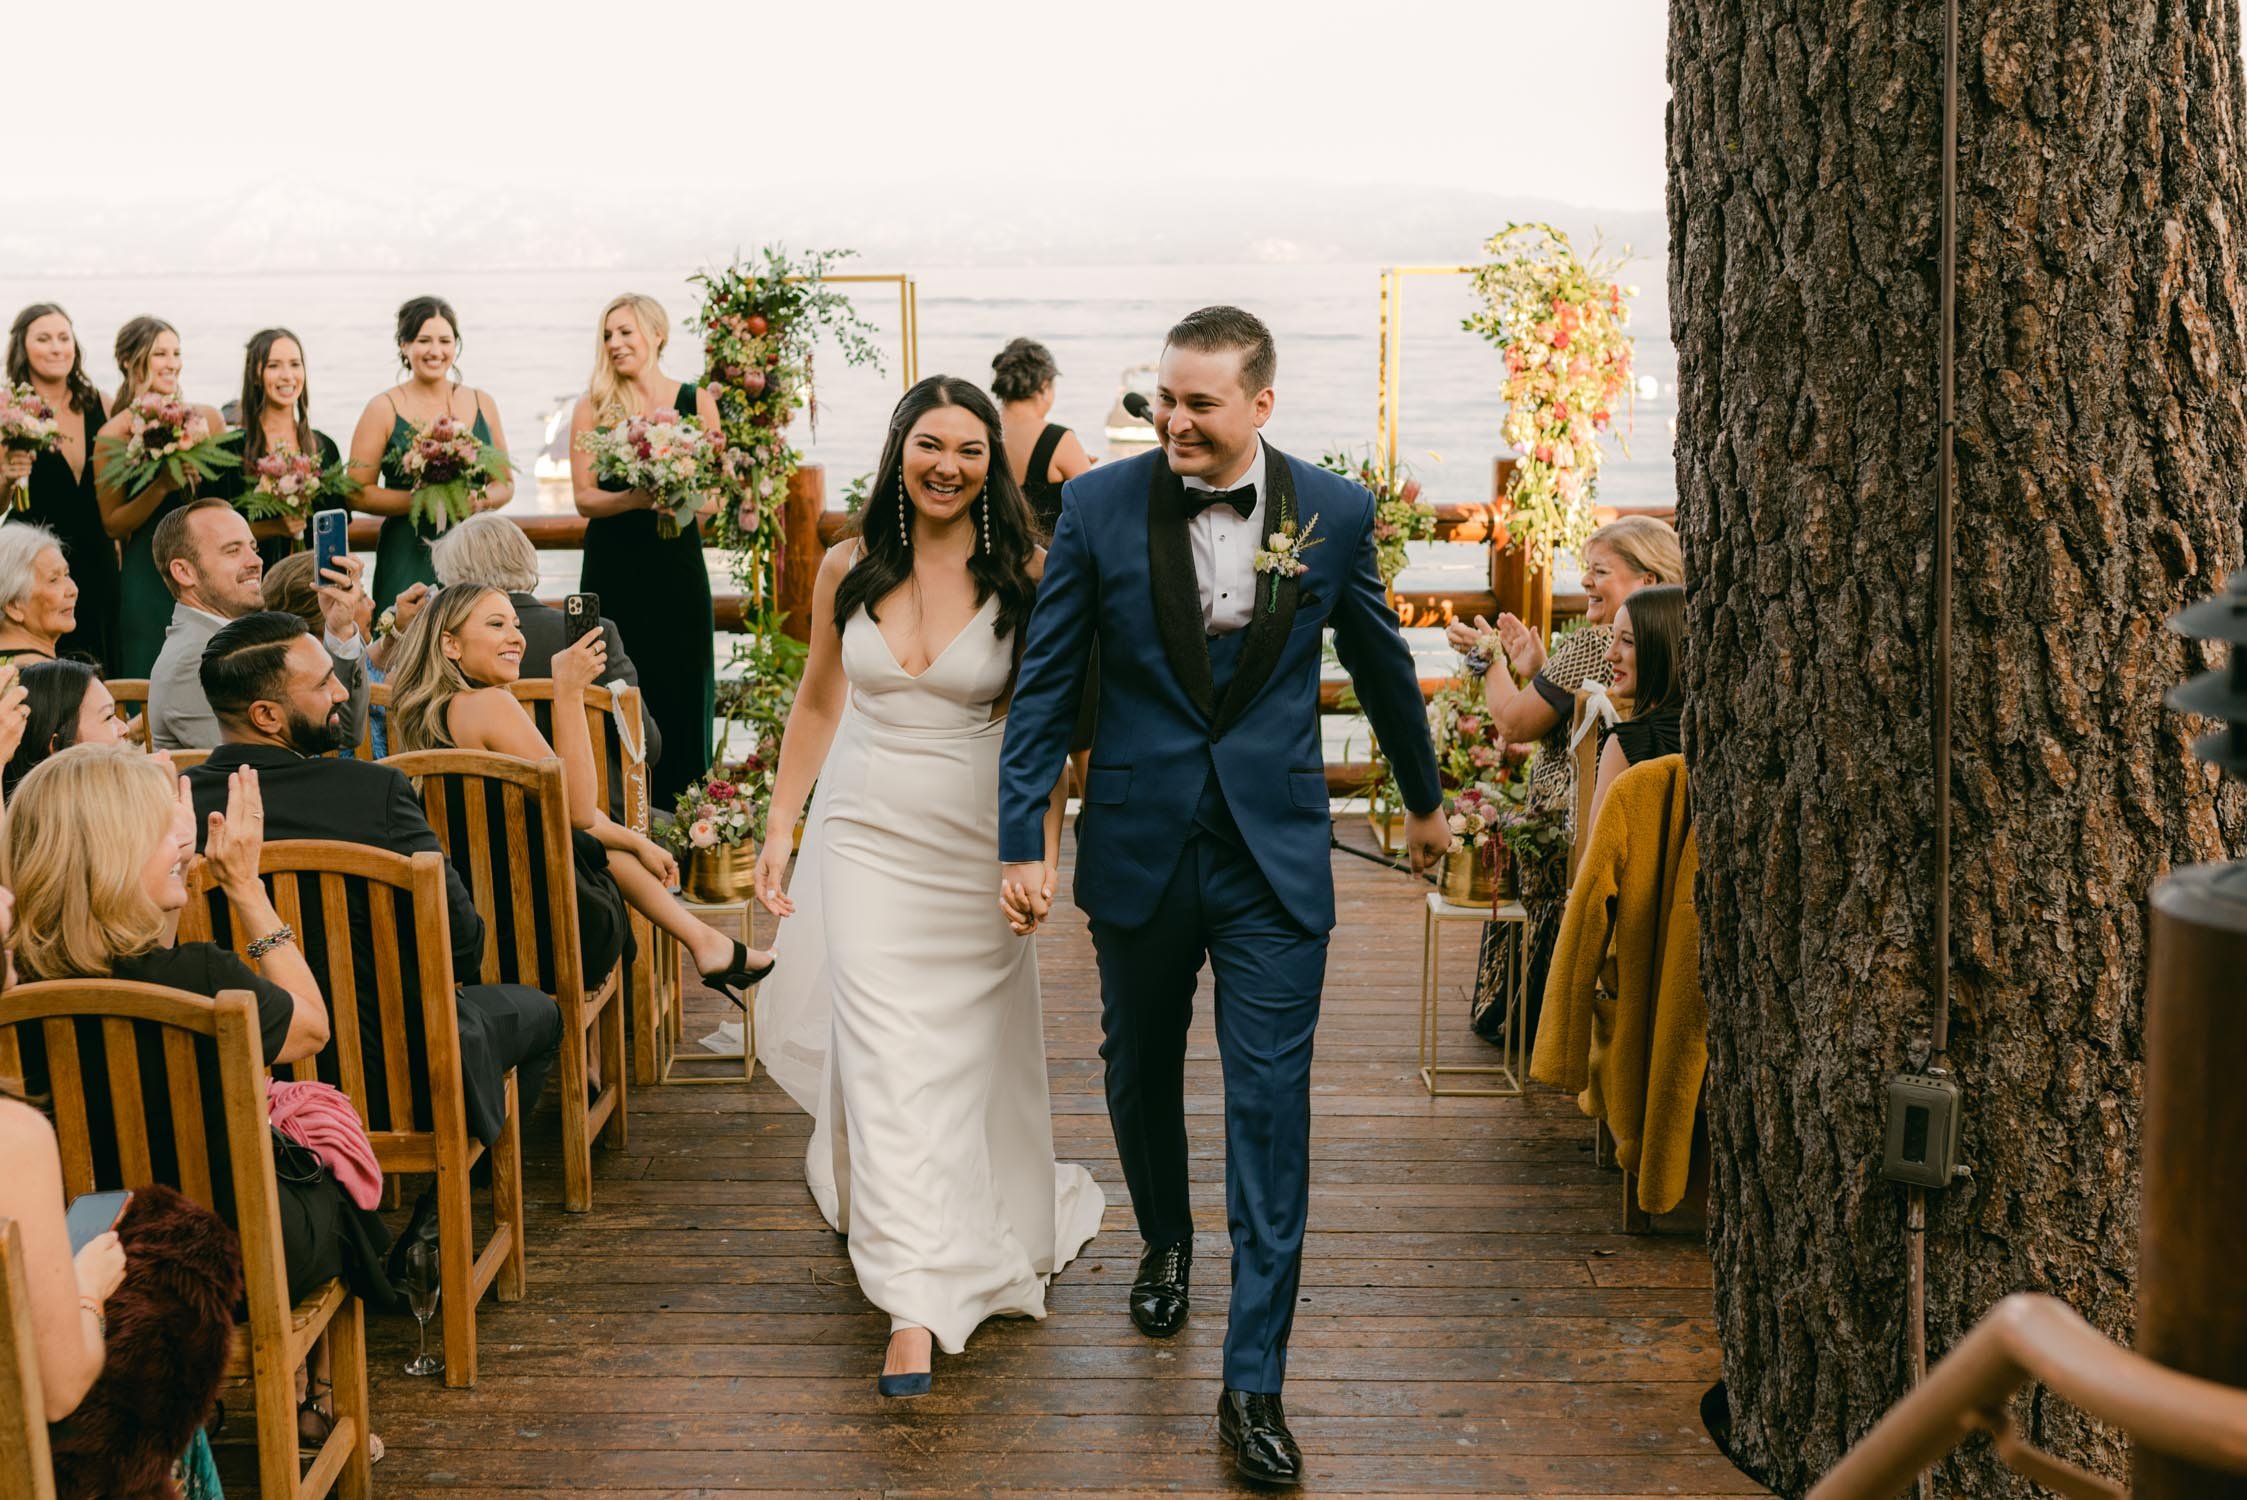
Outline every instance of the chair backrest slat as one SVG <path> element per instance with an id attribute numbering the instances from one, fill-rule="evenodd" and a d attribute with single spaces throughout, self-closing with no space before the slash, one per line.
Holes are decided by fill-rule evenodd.
<path id="1" fill-rule="evenodd" d="M 505 866 L 515 913 L 535 913 L 539 908 L 536 890 L 538 874 L 531 861 L 527 800 L 521 787 L 510 783 L 502 791 L 506 845 Z M 538 923 L 528 920 L 516 920 L 513 924 L 517 975 L 537 976 L 541 970 L 537 943 Z"/>
<path id="2" fill-rule="evenodd" d="M 55 1492 L 45 1410 L 21 1235 L 15 1221 L 0 1217 L 0 1495 L 10 1500 L 54 1500 Z"/>
<path id="3" fill-rule="evenodd" d="M 339 1087 L 361 1108 L 364 1123 L 364 1101 L 367 1097 L 363 1042 L 360 1027 L 360 1002 L 350 918 L 349 892 L 343 875 L 323 872 L 318 875 L 319 907 L 322 919 L 319 931 L 328 973 L 327 988 Z"/>
<path id="4" fill-rule="evenodd" d="M 131 1021 L 110 1017 L 101 1022 L 115 1134 L 123 1186 L 137 1187 L 153 1180 L 148 1133 L 144 1122 L 137 1040 Z"/>
<path id="5" fill-rule="evenodd" d="M 382 1113 L 393 1129 L 409 1129 L 413 1120 L 412 1068 L 405 1023 L 404 987 L 395 904 L 389 890 L 369 890 L 368 901 L 376 970 L 375 978 L 383 1046 L 387 1109 Z M 417 943 L 425 939 L 417 933 Z"/>
<path id="6" fill-rule="evenodd" d="M 94 1189 L 94 1171 L 88 1110 L 83 1086 L 66 1090 L 56 1089 L 51 1102 L 67 1195 L 74 1197 Z M 67 1019 L 49 1019 L 42 1025 L 50 1075 L 79 1079 L 79 1053 L 75 1024 Z"/>
<path id="7" fill-rule="evenodd" d="M 485 914 L 488 923 L 497 911 L 491 847 L 487 839 L 471 832 L 467 847 L 471 896 L 478 911 Z M 464 817 L 470 830 L 487 829 L 490 810 L 487 800 L 487 782 L 482 778 L 466 778 L 459 785 Z M 482 978 L 485 983 L 499 983 L 502 971 L 496 942 L 486 941 L 482 964 Z"/>
<path id="8" fill-rule="evenodd" d="M 299 892 L 299 878 L 269 878 L 267 882 L 277 913 L 283 923 L 299 934 L 300 949 L 305 931 L 303 907 Z M 289 1065 L 290 1076 L 298 1080 L 317 1080 L 317 1058 L 304 1057 Z M 236 931 L 235 937 L 242 953 L 247 958 L 246 940 L 253 939 L 254 935 Z"/>
<path id="9" fill-rule="evenodd" d="M 173 1028 L 163 1030 L 163 1047 L 179 1190 L 205 1207 L 218 1210 L 204 1125 L 200 1112 L 202 1095 L 201 1072 L 192 1034 Z"/>

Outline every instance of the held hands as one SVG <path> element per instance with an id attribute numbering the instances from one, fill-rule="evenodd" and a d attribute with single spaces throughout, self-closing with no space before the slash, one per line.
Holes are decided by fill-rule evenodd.
<path id="1" fill-rule="evenodd" d="M 1440 808 L 1426 813 L 1407 813 L 1404 832 L 1411 869 L 1414 873 L 1420 873 L 1438 864 L 1451 847 L 1452 835 L 1448 824 Z"/>
<path id="2" fill-rule="evenodd" d="M 339 640 L 349 639 L 360 632 L 359 618 L 364 598 L 359 585 L 364 566 L 357 557 L 345 554 L 327 568 L 317 589 L 325 631 Z"/>
<path id="3" fill-rule="evenodd" d="M 606 645 L 601 631 L 583 637 L 565 650 L 556 653 L 552 658 L 550 671 L 557 690 L 567 689 L 582 693 L 584 689 L 598 680 L 606 667 Z"/>
<path id="4" fill-rule="evenodd" d="M 773 818 L 768 811 L 768 838 L 759 853 L 753 875 L 755 891 L 761 904 L 774 915 L 784 919 L 795 915 L 795 906 L 785 890 L 785 874 L 791 851 L 791 840 L 781 835 L 778 830 L 794 826 L 792 818 L 786 825 Z"/>
<path id="5" fill-rule="evenodd" d="M 229 897 L 260 889 L 259 862 L 262 850 L 264 814 L 256 770 L 244 766 L 229 774 L 226 813 L 213 812 L 208 816 L 204 851 L 219 886 Z M 182 801 L 188 801 L 188 783 L 183 776 L 180 781 Z"/>
<path id="6" fill-rule="evenodd" d="M 1010 928 L 1019 935 L 1031 935 L 1050 913 L 1057 882 L 1056 866 L 1043 861 L 1005 864 L 1002 868 L 1001 906 Z"/>

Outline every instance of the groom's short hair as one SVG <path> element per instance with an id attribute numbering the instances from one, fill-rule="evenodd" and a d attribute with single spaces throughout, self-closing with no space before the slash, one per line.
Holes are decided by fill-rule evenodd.
<path id="1" fill-rule="evenodd" d="M 1275 384 L 1277 362 L 1276 347 L 1269 328 L 1254 314 L 1230 305 L 1215 305 L 1196 310 L 1173 326 L 1166 339 L 1166 347 L 1174 346 L 1199 352 L 1241 351 L 1244 387 L 1251 396 Z"/>

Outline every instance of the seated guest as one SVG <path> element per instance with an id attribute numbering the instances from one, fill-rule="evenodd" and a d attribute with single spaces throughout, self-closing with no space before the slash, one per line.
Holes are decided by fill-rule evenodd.
<path id="1" fill-rule="evenodd" d="M 566 617 L 562 611 L 541 602 L 535 592 L 540 582 L 537 554 L 529 538 L 511 518 L 486 512 L 456 524 L 435 544 L 433 558 L 440 586 L 473 585 L 505 591 L 516 611 L 525 642 L 519 675 L 527 680 L 552 677 L 552 657 L 564 646 Z M 608 662 L 600 681 L 639 687 L 639 674 L 626 652 L 617 626 L 604 615 L 599 624 Z M 662 736 L 653 718 L 643 715 L 646 763 L 652 768 L 660 758 Z M 621 806 L 621 793 L 612 793 L 612 806 Z"/>
<path id="2" fill-rule="evenodd" d="M 254 768 L 262 791 L 266 838 L 343 840 L 406 855 L 443 851 L 411 783 L 394 770 L 371 762 L 323 757 L 348 743 L 342 712 L 347 696 L 327 652 L 296 615 L 261 611 L 228 623 L 212 637 L 201 664 L 201 686 L 225 741 L 186 777 L 200 816 L 220 807 L 234 771 Z M 522 986 L 469 984 L 481 970 L 486 927 L 462 879 L 445 863 L 450 942 L 458 1000 L 459 1048 L 468 1127 L 487 1147 L 497 1141 L 504 1121 L 506 1073 L 516 1069 L 521 1115 L 530 1116 L 558 1051 L 562 1018 L 551 998 Z M 369 988 L 360 997 L 362 1057 L 370 1074 L 379 1068 L 384 1049 L 373 979 L 377 973 L 372 926 L 354 909 L 354 971 Z M 433 1190 L 419 1200 L 404 1240 L 435 1231 Z"/>
<path id="3" fill-rule="evenodd" d="M 261 609 L 263 564 L 248 523 L 227 501 L 205 496 L 168 513 L 154 528 L 152 555 L 176 602 L 162 648 L 150 676 L 148 711 L 151 744 L 158 749 L 210 749 L 219 743 L 219 728 L 200 687 L 199 664 L 206 644 L 225 623 Z M 361 563 L 347 555 L 339 566 L 348 578 L 336 578 L 320 590 L 328 646 L 347 689 L 345 717 L 349 743 L 355 743 L 366 706 L 362 636 L 357 617 Z"/>
<path id="4" fill-rule="evenodd" d="M 113 745 L 125 740 L 125 725 L 117 718 L 115 701 L 96 669 L 84 663 L 64 660 L 27 662 L 18 679 L 25 694 L 26 717 L 22 738 L 0 773 L 0 790 L 11 800 L 25 773 L 52 755 L 77 744 Z"/>
<path id="5" fill-rule="evenodd" d="M 772 958 L 710 928 L 686 910 L 668 889 L 677 879 L 676 859 L 645 835 L 610 819 L 598 809 L 591 737 L 583 707 L 583 690 L 607 670 L 604 637 L 594 633 L 551 657 L 556 745 L 551 748 L 526 710 L 502 686 L 519 678 L 525 642 L 513 604 L 504 590 L 469 586 L 443 589 L 417 619 L 401 648 L 393 680 L 391 735 L 397 750 L 461 748 L 537 760 L 558 755 L 562 762 L 576 865 L 582 940 L 590 951 L 597 937 L 584 918 L 589 911 L 614 909 L 618 896 L 680 942 L 706 984 L 741 1005 L 742 992 L 771 972 Z M 590 977 L 604 973 L 617 954 L 587 951 L 584 970 Z"/>
<path id="6" fill-rule="evenodd" d="M 60 637 L 76 628 L 79 591 L 71 576 L 59 539 L 48 528 L 17 520 L 0 528 L 0 662 L 55 658 Z"/>
<path id="7" fill-rule="evenodd" d="M 270 1067 L 315 1056 L 330 1040 L 328 1008 L 294 932 L 278 915 L 258 874 L 265 819 L 257 771 L 239 768 L 221 777 L 211 807 L 199 815 L 166 764 L 128 745 L 77 745 L 45 759 L 25 776 L 10 804 L 5 838 L 24 920 L 16 948 L 24 978 L 114 977 L 214 996 L 225 990 L 247 990 L 255 996 L 263 1057 Z M 276 1179 L 285 1269 L 292 1299 L 335 1277 L 386 1304 L 394 1294 L 376 1277 L 386 1239 L 378 1218 L 355 1208 L 330 1176 L 303 1180 L 284 1174 Z M 255 967 L 216 943 L 173 941 L 188 895 L 182 874 L 200 836 L 236 930 L 249 935 Z M 144 1087 L 161 1091 L 168 1073 L 161 1038 L 150 1029 L 136 1048 Z M 198 1067 L 211 1140 L 221 1139 L 222 1104 L 215 1058 Z M 151 1158 L 160 1164 L 173 1154 L 166 1110 L 149 1111 Z M 45 1067 L 44 1050 L 25 1037 L 26 1080 L 39 1087 Z M 102 1056 L 106 1043 L 98 1029 L 80 1026 L 81 1061 Z M 213 1155 L 213 1189 L 222 1207 L 231 1200 L 231 1175 Z M 117 1147 L 94 1125 L 96 1174 Z M 315 1356 L 315 1383 L 329 1358 L 324 1347 Z M 109 1110 L 88 1105 L 92 1118 L 105 1121 Z"/>
<path id="8" fill-rule="evenodd" d="M 313 575 L 315 555 L 309 551 L 293 553 L 266 568 L 260 592 L 266 609 L 297 615 L 314 634 L 325 633 L 325 605 Z M 386 681 L 386 666 L 403 630 L 429 592 L 427 585 L 417 583 L 395 602 L 396 630 L 368 646 L 360 660 L 368 687 Z M 366 735 L 373 760 L 387 755 L 385 709 L 370 701 L 366 708 Z M 372 600 L 361 594 L 356 613 L 361 641 L 373 637 Z M 344 748 L 344 754 L 355 754 L 355 744 Z"/>
<path id="9" fill-rule="evenodd" d="M 1592 828 L 1597 828 L 1599 811 L 1612 784 L 1622 771 L 1643 761 L 1681 752 L 1681 722 L 1683 702 L 1684 590 L 1675 584 L 1639 588 L 1616 612 L 1606 661 L 1612 693 L 1632 702 L 1632 717 L 1613 726 L 1605 735 L 1588 812 Z"/>
<path id="10" fill-rule="evenodd" d="M 28 1105 L 13 1080 L 0 1079 L 0 1159 L 10 1163 L 10 1170 L 0 1174 L 0 1215 L 18 1224 L 25 1260 L 25 1283 L 46 1411 L 35 1415 L 50 1423 L 60 1421 L 78 1406 L 102 1370 L 105 1352 L 104 1306 L 124 1278 L 125 1258 L 115 1231 L 104 1231 L 74 1253 L 70 1250 L 59 1148 L 53 1126 L 43 1114 Z M 0 948 L 12 937 L 14 897 L 0 888 Z M 7 960 L 7 981 L 13 983 L 12 958 Z"/>

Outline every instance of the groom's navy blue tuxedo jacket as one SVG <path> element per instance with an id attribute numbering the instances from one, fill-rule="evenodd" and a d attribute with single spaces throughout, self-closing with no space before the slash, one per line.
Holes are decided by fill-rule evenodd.
<path id="1" fill-rule="evenodd" d="M 1148 921 L 1171 878 L 1213 773 L 1244 842 L 1290 917 L 1312 934 L 1334 926 L 1329 807 L 1317 710 L 1323 627 L 1333 628 L 1337 653 L 1393 766 L 1407 808 L 1433 811 L 1442 797 L 1415 668 L 1379 579 L 1372 536 L 1373 498 L 1360 486 L 1267 448 L 1266 488 L 1251 519 L 1262 535 L 1271 533 L 1283 508 L 1314 530 L 1305 574 L 1278 582 L 1259 574 L 1255 612 L 1223 691 L 1213 673 L 1187 528 L 1186 491 L 1159 450 L 1095 468 L 1068 482 L 1019 670 L 1001 763 L 1001 860 L 1020 863 L 1044 858 L 1042 819 L 1065 758 L 1091 647 L 1100 650 L 1099 714 L 1079 834 L 1077 903 L 1093 920 L 1130 928 Z"/>

